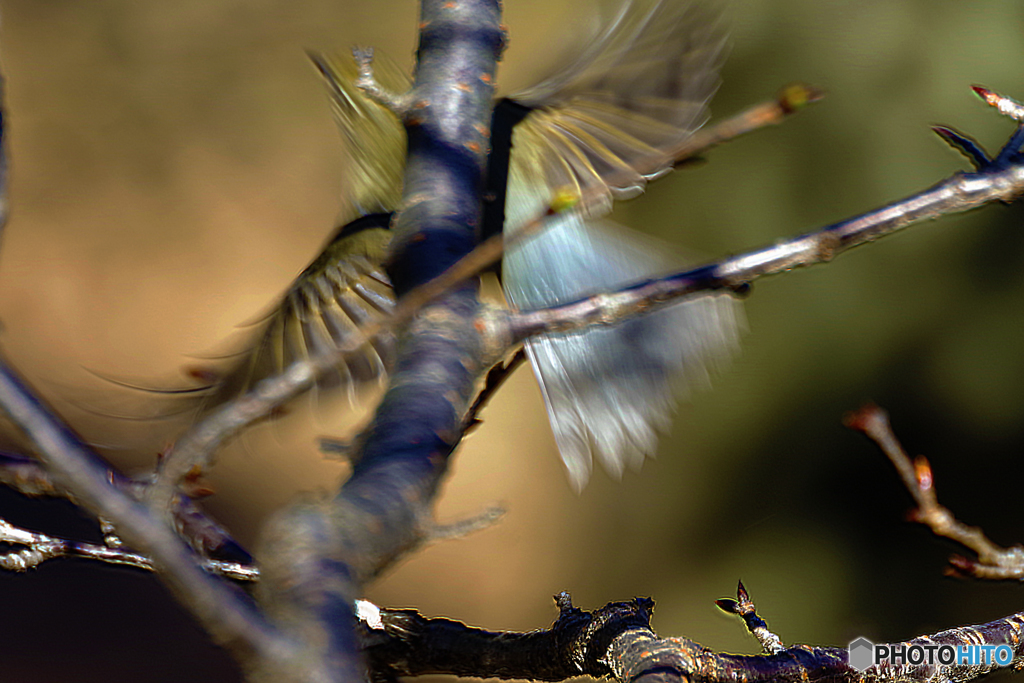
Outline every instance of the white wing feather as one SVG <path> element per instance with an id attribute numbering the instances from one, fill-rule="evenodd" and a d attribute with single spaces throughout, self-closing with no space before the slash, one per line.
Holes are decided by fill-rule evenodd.
<path id="1" fill-rule="evenodd" d="M 587 483 L 595 454 L 609 472 L 618 477 L 626 465 L 637 468 L 646 456 L 654 455 L 658 432 L 664 430 L 674 406 L 674 393 L 688 385 L 707 383 L 707 368 L 721 362 L 736 345 L 738 307 L 728 294 L 699 298 L 613 327 L 591 329 L 580 334 L 546 336 L 528 342 L 527 349 L 543 394 L 556 442 L 573 486 L 579 491 Z M 653 248 L 649 239 L 608 223 L 586 222 L 575 216 L 566 216 L 538 236 L 505 256 L 504 277 L 506 292 L 517 307 L 527 309 L 562 303 L 666 271 L 671 265 L 664 248 Z"/>
<path id="2" fill-rule="evenodd" d="M 714 15 L 702 4 L 675 0 L 647 2 L 638 0 L 629 4 L 615 23 L 589 51 L 567 69 L 513 99 L 536 108 L 514 130 L 506 209 L 505 235 L 511 235 L 549 206 L 553 190 L 567 186 L 598 201 L 587 202 L 591 217 L 610 209 L 611 200 L 638 195 L 648 180 L 672 169 L 671 149 L 704 123 L 707 103 L 717 87 L 725 40 Z M 708 296 L 618 326 L 530 340 L 527 347 L 546 405 L 558 448 L 575 489 L 580 490 L 589 478 L 595 454 L 611 474 L 619 476 L 626 465 L 637 466 L 655 450 L 657 432 L 665 428 L 674 405 L 674 388 L 687 380 L 706 378 L 706 366 L 723 358 L 736 343 L 737 309 L 728 296 Z M 520 309 L 548 307 L 648 277 L 678 265 L 665 260 L 665 249 L 623 229 L 570 215 L 561 217 L 540 235 L 506 253 L 503 262 L 503 282 L 507 298 Z"/>

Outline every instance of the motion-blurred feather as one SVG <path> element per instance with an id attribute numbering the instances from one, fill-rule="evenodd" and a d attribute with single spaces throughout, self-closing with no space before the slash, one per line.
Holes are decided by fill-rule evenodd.
<path id="1" fill-rule="evenodd" d="M 594 218 L 610 209 L 611 200 L 639 195 L 647 181 L 672 169 L 671 150 L 705 121 L 706 103 L 716 89 L 725 40 L 716 14 L 702 3 L 683 0 L 635 0 L 628 3 L 585 53 L 542 83 L 512 98 L 518 110 L 512 134 L 504 228 L 510 236 L 548 207 L 555 191 L 570 186 L 587 199 L 587 214 Z M 716 359 L 735 342 L 733 310 L 724 299 L 706 298 L 615 327 L 533 340 L 528 345 L 561 454 L 577 489 L 587 481 L 594 453 L 614 475 L 654 452 L 657 430 L 665 426 L 672 404 L 673 377 L 701 375 L 705 360 Z M 399 206 L 405 149 L 405 132 L 395 115 L 367 98 L 354 84 L 358 72 L 352 59 L 311 56 L 327 83 L 348 159 L 342 225 L 358 217 L 292 285 L 249 357 L 221 383 L 218 395 L 243 389 L 321 347 L 359 333 L 359 325 L 387 312 L 394 298 L 381 268 L 391 234 L 382 225 L 353 229 L 362 221 Z M 505 254 L 503 265 L 504 288 L 511 303 L 523 309 L 549 306 L 665 271 L 673 265 L 637 236 L 568 215 L 540 235 Z M 326 383 L 344 386 L 350 393 L 367 380 L 380 379 L 390 365 L 392 339 L 366 347 L 366 354 L 343 367 Z M 401 71 L 378 57 L 374 63 L 375 78 L 393 92 L 405 92 L 410 81 Z"/>
<path id="2" fill-rule="evenodd" d="M 636 468 L 655 451 L 657 432 L 665 429 L 674 406 L 674 393 L 689 386 L 707 384 L 707 368 L 719 364 L 737 344 L 737 308 L 731 296 L 705 296 L 612 327 L 591 329 L 578 334 L 544 336 L 530 341 L 526 347 L 543 394 L 555 439 L 572 483 L 578 491 L 587 483 L 595 454 L 611 475 L 620 476 L 626 464 Z M 569 215 L 559 220 L 538 237 L 525 243 L 505 256 L 504 285 L 510 299 L 521 309 L 538 308 L 567 302 L 679 267 L 667 255 L 668 249 L 652 244 L 650 239 L 616 225 Z"/>
<path id="3" fill-rule="evenodd" d="M 395 299 L 383 265 L 391 238 L 389 213 L 400 202 L 406 141 L 402 123 L 389 111 L 365 97 L 355 84 L 358 73 L 353 58 L 341 59 L 309 53 L 325 81 L 338 127 L 342 134 L 346 161 L 346 180 L 343 191 L 343 208 L 337 223 L 342 226 L 317 259 L 299 275 L 267 322 L 264 332 L 243 362 L 216 384 L 217 397 L 229 398 L 250 388 L 255 382 L 282 372 L 295 361 L 307 359 L 326 347 L 344 345 L 361 334 L 362 327 L 390 313 Z M 360 389 L 373 381 L 384 382 L 394 353 L 394 338 L 382 334 L 317 381 L 314 392 L 338 387 L 347 393 L 350 405 L 356 405 Z M 379 82 L 397 92 L 409 88 L 409 80 L 399 67 L 385 57 L 375 60 L 375 75 Z"/>
<path id="4" fill-rule="evenodd" d="M 390 313 L 395 297 L 383 265 L 391 238 L 389 213 L 400 202 L 406 140 L 401 122 L 389 111 L 368 99 L 354 84 L 359 72 L 352 57 L 341 59 L 310 53 L 310 57 L 325 80 L 337 125 L 343 136 L 346 173 L 342 211 L 337 222 L 341 227 L 317 259 L 300 274 L 266 322 L 264 332 L 242 362 L 215 384 L 213 404 L 240 394 L 260 380 L 280 373 L 295 361 L 304 360 L 326 347 L 348 344 L 368 324 Z M 360 389 L 375 381 L 384 382 L 394 354 L 394 337 L 382 334 L 317 381 L 313 394 L 335 387 L 347 393 L 350 405 L 357 405 Z M 379 57 L 375 62 L 375 75 L 379 82 L 397 92 L 409 89 L 409 79 L 392 61 Z"/>
<path id="5" fill-rule="evenodd" d="M 716 89 L 725 40 L 716 14 L 703 4 L 678 0 L 656 1 L 638 0 L 627 4 L 598 40 L 578 59 L 538 85 L 510 99 L 532 110 L 513 128 L 504 227 L 509 236 L 548 207 L 554 191 L 569 186 L 588 198 L 587 211 L 592 217 L 608 211 L 612 200 L 638 195 L 647 181 L 672 169 L 671 149 L 705 122 L 706 104 Z M 701 377 L 707 360 L 717 360 L 736 342 L 732 300 L 708 297 L 613 328 L 595 329 L 577 335 L 536 339 L 527 345 L 545 399 L 556 440 L 574 486 L 581 489 L 589 476 L 594 453 L 616 475 L 628 464 L 637 465 L 656 448 L 656 431 L 664 427 L 672 408 L 674 377 Z M 563 302 L 671 269 L 660 247 L 652 247 L 638 236 L 585 222 L 571 214 L 537 237 L 504 255 L 503 282 L 509 301 L 521 308 L 537 308 Z M 354 203 L 364 210 L 386 210 L 397 205 L 398 195 L 381 195 L 378 184 L 399 177 L 404 153 L 404 133 L 393 116 L 365 98 L 354 84 L 356 70 L 353 61 L 321 61 L 353 166 L 366 174 L 357 180 Z M 408 86 L 390 65 L 375 60 L 375 74 L 398 93 Z M 378 137 L 368 143 L 366 134 L 378 129 Z M 376 193 L 362 181 L 372 176 Z"/>
<path id="6" fill-rule="evenodd" d="M 359 72 L 352 55 L 332 56 L 308 53 L 326 83 L 336 121 L 343 138 L 346 172 L 343 193 L 344 208 L 338 224 L 343 226 L 360 215 L 391 212 L 397 207 L 401 199 L 406 147 L 406 135 L 402 124 L 394 114 L 366 97 L 355 84 Z M 379 83 L 390 91 L 398 93 L 407 91 L 411 85 L 409 77 L 391 60 L 379 54 L 374 58 L 374 74 Z"/>
<path id="7" fill-rule="evenodd" d="M 595 46 L 564 71 L 514 99 L 531 106 L 546 102 L 514 128 L 504 231 L 509 236 L 549 205 L 553 190 L 567 185 L 591 200 L 591 215 L 609 209 L 611 200 L 639 194 L 648 180 L 672 169 L 671 149 L 705 122 L 706 104 L 716 89 L 725 40 L 715 15 L 701 5 L 679 2 L 633 3 Z M 673 385 L 705 375 L 705 362 L 720 360 L 736 341 L 733 301 L 727 297 L 704 297 L 615 327 L 589 330 L 581 334 L 540 337 L 526 344 L 545 401 L 560 455 L 577 490 L 586 485 L 595 454 L 613 475 L 619 476 L 627 464 L 637 466 L 656 450 L 656 433 L 665 427 L 673 404 Z M 503 257 L 503 284 L 509 300 L 520 309 L 535 309 L 563 303 L 671 269 L 663 248 L 643 244 L 644 240 L 617 227 L 568 215 Z"/>

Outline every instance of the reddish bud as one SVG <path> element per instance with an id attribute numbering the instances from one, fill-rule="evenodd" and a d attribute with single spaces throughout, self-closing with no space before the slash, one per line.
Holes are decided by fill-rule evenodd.
<path id="1" fill-rule="evenodd" d="M 933 485 L 933 475 L 928 460 L 923 456 L 918 456 L 914 462 L 914 466 L 915 476 L 918 486 L 923 492 L 931 489 Z"/>

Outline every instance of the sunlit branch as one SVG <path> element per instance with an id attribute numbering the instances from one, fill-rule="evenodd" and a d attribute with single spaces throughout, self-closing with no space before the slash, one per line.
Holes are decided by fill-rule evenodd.
<path id="1" fill-rule="evenodd" d="M 639 283 L 615 292 L 601 294 L 553 308 L 515 313 L 511 316 L 512 339 L 517 342 L 539 334 L 568 332 L 594 325 L 609 325 L 649 311 L 685 296 L 703 292 L 744 290 L 756 279 L 801 267 L 828 261 L 845 251 L 888 235 L 916 222 L 962 212 L 996 201 L 1010 202 L 1024 191 L 1024 163 L 1015 163 L 1005 167 L 986 169 L 976 173 L 959 173 L 927 190 L 882 208 L 761 249 L 685 272 Z"/>
<path id="2" fill-rule="evenodd" d="M 12 571 L 25 571 L 38 566 L 48 560 L 59 558 L 73 558 L 86 559 L 154 571 L 154 563 L 149 558 L 126 549 L 99 544 L 71 541 L 17 527 L 0 518 L 0 543 L 22 546 L 19 550 L 10 549 L 0 553 L 0 569 Z M 203 558 L 200 562 L 206 571 L 235 581 L 253 581 L 258 579 L 258 570 L 253 566 L 240 563 Z"/>

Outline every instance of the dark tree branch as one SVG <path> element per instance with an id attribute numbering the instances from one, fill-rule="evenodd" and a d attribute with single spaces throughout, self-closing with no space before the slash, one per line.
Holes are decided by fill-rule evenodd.
<path id="1" fill-rule="evenodd" d="M 498 357 L 482 344 L 478 321 L 481 310 L 474 283 L 463 285 L 420 310 L 399 336 L 398 361 L 387 391 L 369 427 L 357 440 L 352 476 L 331 500 L 296 505 L 278 514 L 264 532 L 260 588 L 267 610 L 306 646 L 306 656 L 326 680 L 354 680 L 364 675 L 352 606 L 366 582 L 422 541 L 429 531 L 433 500 L 451 454 L 461 439 L 465 417 L 480 380 Z M 388 270 L 399 298 L 444 272 L 475 246 L 495 72 L 504 39 L 496 0 L 423 0 L 416 77 L 405 122 L 409 144 L 402 206 L 396 225 Z M 270 668 L 260 673 L 269 678 L 279 673 Z"/>
<path id="2" fill-rule="evenodd" d="M 684 638 L 660 638 L 649 628 L 654 601 L 643 599 L 609 604 L 593 613 L 573 607 L 567 592 L 555 597 L 560 613 L 552 628 L 526 633 L 490 632 L 447 619 L 428 619 L 411 610 L 380 610 L 380 621 L 375 627 L 363 622 L 366 650 L 374 680 L 387 681 L 399 676 L 435 674 L 556 681 L 582 675 L 597 677 L 611 676 L 620 681 L 700 681 L 704 683 L 829 681 L 833 682 L 890 681 L 918 682 L 969 681 L 991 671 L 995 666 L 952 666 L 941 672 L 935 666 L 895 667 L 885 663 L 861 673 L 847 666 L 847 649 L 796 645 L 768 655 L 737 655 L 716 653 Z M 1014 652 L 1012 666 L 1019 669 L 1024 661 L 1024 612 L 986 624 L 963 627 L 913 639 L 904 644 L 1009 644 Z"/>
<path id="3" fill-rule="evenodd" d="M 218 642 L 227 645 L 243 660 L 257 656 L 268 658 L 287 657 L 290 647 L 266 621 L 244 593 L 204 571 L 201 562 L 164 521 L 110 482 L 108 468 L 23 382 L 6 364 L 0 363 L 0 407 L 25 432 L 57 486 L 72 492 L 77 503 L 93 514 L 113 524 L 119 536 L 138 552 L 152 560 L 169 587 Z"/>

